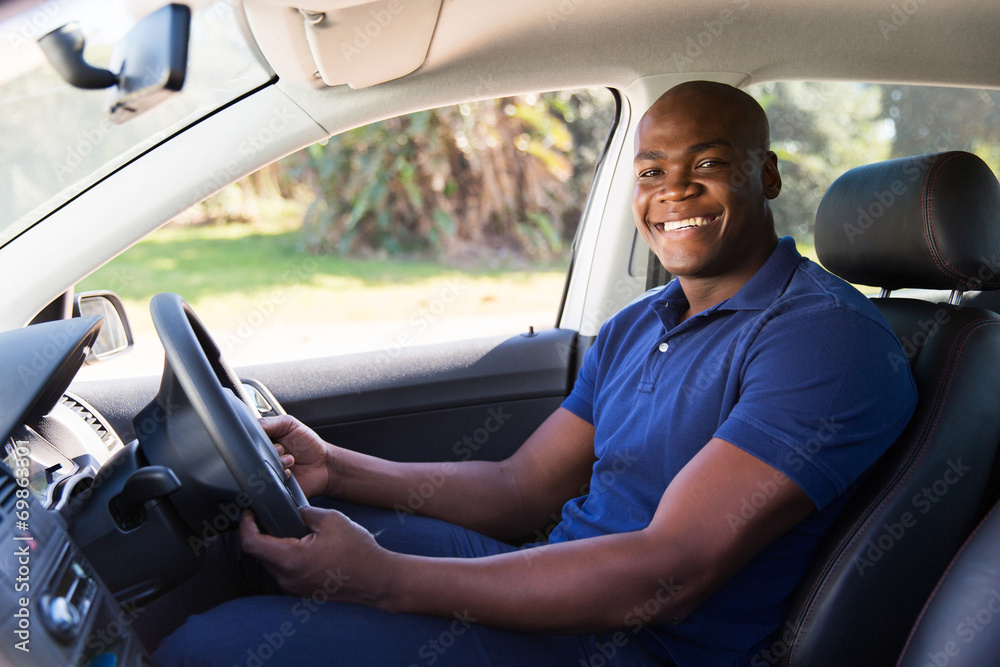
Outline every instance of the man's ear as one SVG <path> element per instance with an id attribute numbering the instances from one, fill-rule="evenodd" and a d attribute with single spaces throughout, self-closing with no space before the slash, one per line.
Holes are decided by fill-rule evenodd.
<path id="1" fill-rule="evenodd" d="M 762 182 L 764 193 L 767 199 L 773 199 L 777 197 L 780 192 L 782 183 L 777 164 L 778 158 L 774 152 L 768 150 L 763 162 L 761 174 Z"/>

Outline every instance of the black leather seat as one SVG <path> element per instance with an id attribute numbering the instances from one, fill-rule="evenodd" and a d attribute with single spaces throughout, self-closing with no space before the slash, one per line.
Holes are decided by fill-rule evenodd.
<path id="1" fill-rule="evenodd" d="M 958 151 L 884 162 L 851 170 L 831 185 L 818 210 L 815 239 L 819 259 L 828 269 L 852 283 L 883 287 L 883 297 L 892 289 L 911 288 L 955 290 L 951 304 L 905 298 L 877 298 L 875 302 L 902 341 L 906 355 L 892 362 L 912 367 L 920 395 L 915 415 L 901 437 L 875 466 L 821 546 L 794 597 L 784 628 L 768 652 L 752 663 L 842 667 L 894 665 L 927 597 L 995 494 L 995 461 L 1000 434 L 1000 315 L 960 304 L 962 291 L 1000 288 L 1000 271 L 992 271 L 990 260 L 1000 257 L 1000 185 L 988 167 L 976 156 Z"/>
<path id="2" fill-rule="evenodd" d="M 979 667 L 1000 664 L 1000 503 L 998 503 L 981 523 L 956 556 L 925 607 L 909 639 L 899 662 L 899 667 L 923 667 L 928 664 L 944 667 Z"/>

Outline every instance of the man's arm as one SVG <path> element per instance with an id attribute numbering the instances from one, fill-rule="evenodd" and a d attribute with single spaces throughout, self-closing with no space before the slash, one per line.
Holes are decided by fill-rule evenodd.
<path id="1" fill-rule="evenodd" d="M 339 448 L 324 442 L 294 418 L 284 417 L 262 420 L 265 430 L 277 444 L 280 452 L 292 455 L 295 461 L 286 461 L 308 495 L 327 495 L 352 502 L 434 517 L 501 539 L 520 539 L 558 516 L 564 502 L 584 493 L 594 460 L 594 426 L 560 407 L 534 432 L 512 457 L 500 462 L 475 461 L 435 463 L 398 463 Z M 421 499 L 418 508 L 413 498 Z"/>
<path id="2" fill-rule="evenodd" d="M 267 563 L 281 585 L 289 592 L 308 595 L 335 571 L 343 582 L 335 594 L 340 600 L 376 606 L 388 610 L 450 617 L 462 613 L 484 624 L 525 631 L 584 632 L 627 626 L 636 610 L 657 609 L 646 617 L 651 623 L 676 622 L 688 614 L 767 545 L 814 511 L 814 506 L 802 490 L 770 466 L 725 441 L 713 438 L 680 472 L 665 491 L 649 526 L 643 530 L 545 546 L 492 557 L 473 559 L 438 559 L 397 554 L 381 549 L 365 531 L 339 513 L 310 508 L 304 514 L 314 534 L 300 540 L 263 537 L 249 516 L 241 524 L 244 549 Z M 773 484 L 774 495 L 744 525 L 731 519 L 740 516 L 741 503 L 760 491 L 760 484 Z"/>

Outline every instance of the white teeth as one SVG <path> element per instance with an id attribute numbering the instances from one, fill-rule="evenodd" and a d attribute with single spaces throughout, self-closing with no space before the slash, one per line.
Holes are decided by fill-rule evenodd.
<path id="1" fill-rule="evenodd" d="M 662 229 L 667 232 L 692 227 L 698 227 L 706 225 L 715 219 L 714 217 L 702 217 L 700 216 L 672 222 L 662 223 Z"/>

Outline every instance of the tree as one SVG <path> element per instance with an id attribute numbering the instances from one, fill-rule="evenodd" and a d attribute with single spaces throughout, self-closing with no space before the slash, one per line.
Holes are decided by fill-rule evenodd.
<path id="1" fill-rule="evenodd" d="M 966 150 L 976 154 L 989 164 L 995 173 L 1000 173 L 1000 91 L 899 85 L 888 85 L 883 88 L 883 108 L 882 117 L 891 121 L 895 130 L 891 153 L 893 158 L 950 150 Z"/>
<path id="2" fill-rule="evenodd" d="M 288 163 L 312 187 L 315 197 L 306 214 L 304 228 L 311 248 L 350 254 L 377 252 L 398 253 L 439 253 L 453 257 L 489 251 L 546 258 L 560 252 L 575 229 L 600 147 L 613 113 L 608 92 L 579 91 L 502 98 L 419 112 L 354 129 L 306 149 L 306 157 L 292 157 Z"/>
<path id="3" fill-rule="evenodd" d="M 882 120 L 881 87 L 877 85 L 811 82 L 780 82 L 753 86 L 750 90 L 767 112 L 771 128 L 771 145 L 778 157 L 783 184 L 781 194 L 772 203 L 778 235 L 792 235 L 800 238 L 811 237 L 814 229 L 816 212 L 823 196 L 834 180 L 850 167 L 886 159 L 889 153 L 891 130 L 888 123 Z"/>

